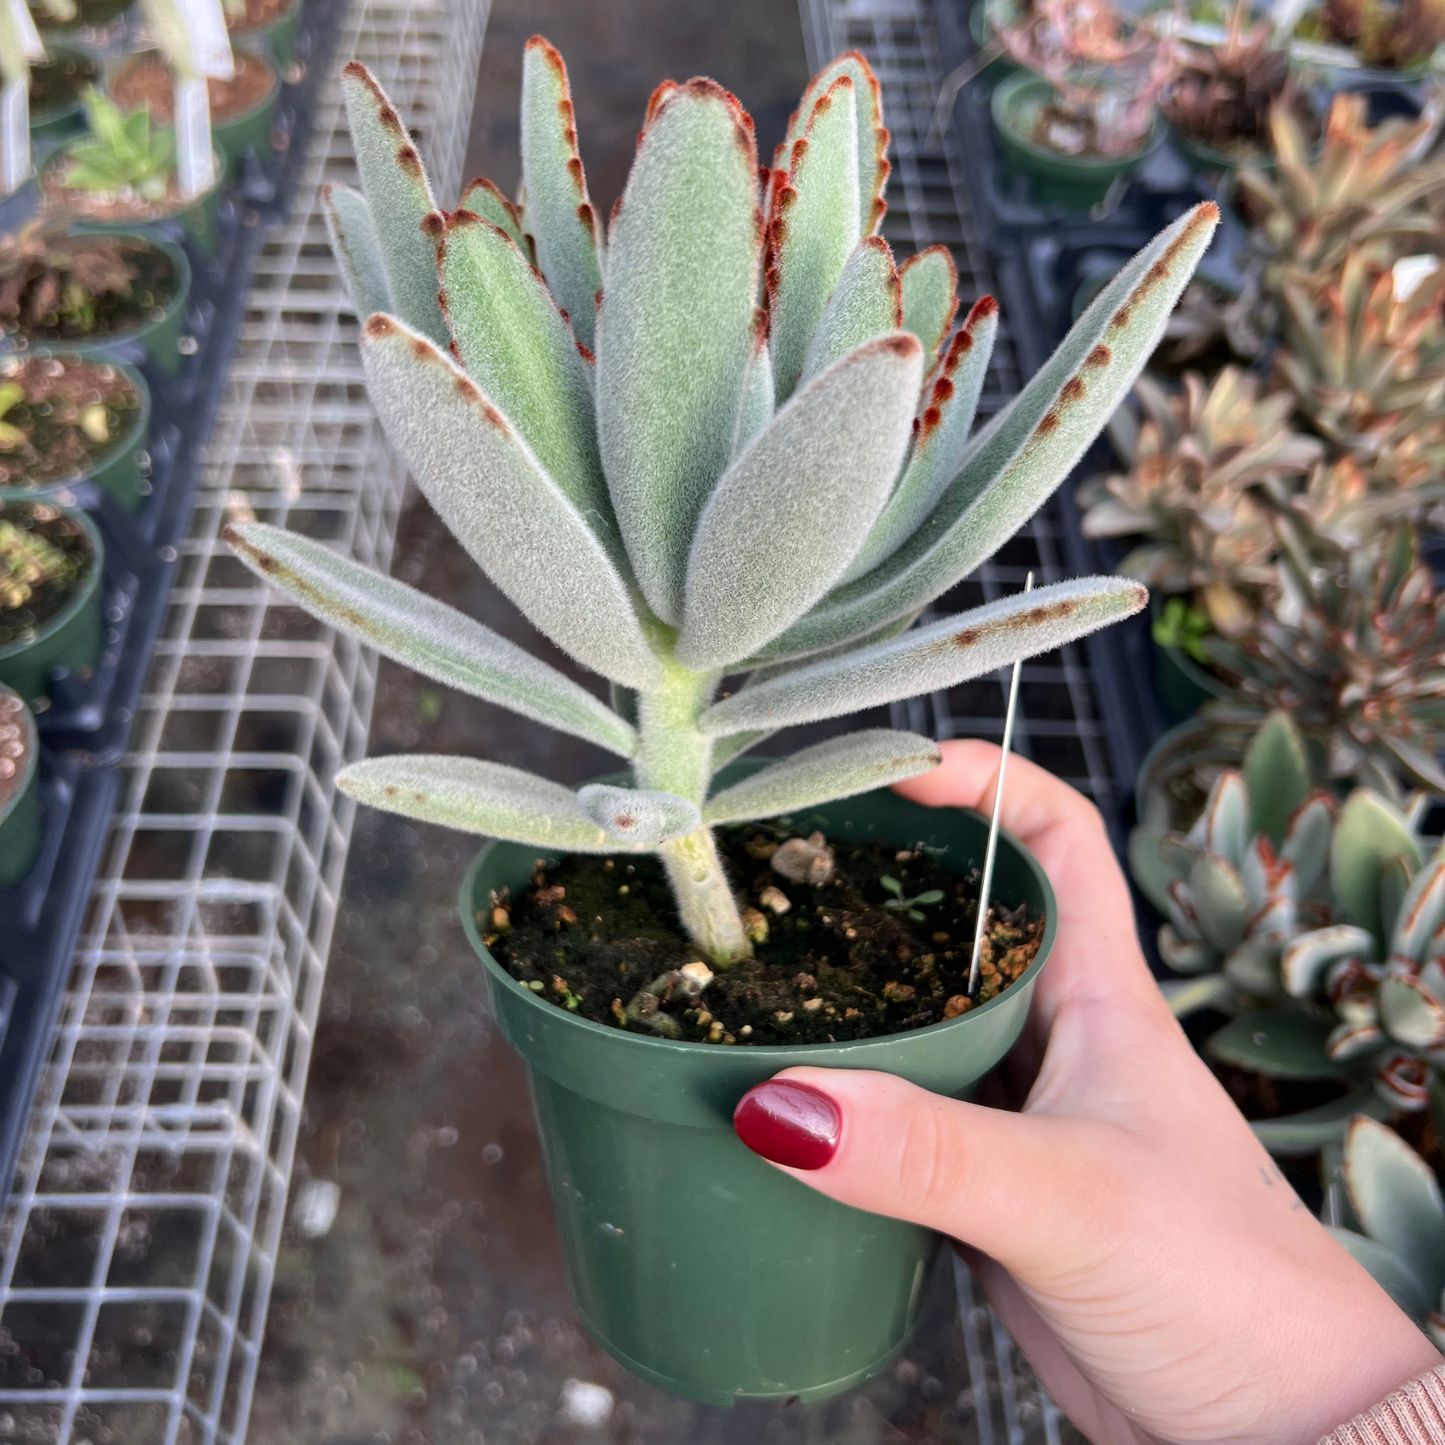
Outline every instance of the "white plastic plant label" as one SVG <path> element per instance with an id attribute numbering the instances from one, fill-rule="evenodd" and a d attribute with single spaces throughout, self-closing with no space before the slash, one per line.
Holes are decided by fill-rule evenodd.
<path id="1" fill-rule="evenodd" d="M 188 199 L 201 195 L 212 188 L 216 181 L 215 160 L 212 143 L 207 80 L 203 77 L 177 75 L 174 82 L 174 101 L 177 150 L 177 179 L 181 195 Z"/>
<path id="2" fill-rule="evenodd" d="M 164 51 L 174 73 L 177 180 L 182 196 L 188 200 L 202 194 L 216 183 L 206 78 L 229 79 L 234 75 L 234 64 L 220 0 L 145 0 L 145 9 L 158 45 Z"/>
<path id="3" fill-rule="evenodd" d="M 221 0 L 178 0 L 187 41 L 189 67 L 195 74 L 218 79 L 230 79 L 234 74 L 234 63 Z"/>
<path id="4" fill-rule="evenodd" d="M 9 194 L 25 182 L 31 171 L 28 100 L 30 64 L 44 59 L 45 53 L 34 22 L 25 0 L 0 0 L 0 74 L 3 78 L 3 89 L 0 93 L 0 193 Z"/>

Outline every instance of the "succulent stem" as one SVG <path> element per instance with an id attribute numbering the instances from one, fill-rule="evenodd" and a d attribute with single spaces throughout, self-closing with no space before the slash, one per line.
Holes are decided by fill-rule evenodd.
<path id="1" fill-rule="evenodd" d="M 701 806 L 705 800 L 712 768 L 712 740 L 698 729 L 698 716 L 711 701 L 720 673 L 692 671 L 665 656 L 665 679 L 659 689 L 641 694 L 638 723 L 640 742 L 634 765 L 638 788 L 665 790 Z M 752 953 L 737 903 L 725 875 L 710 827 L 702 827 L 662 845 L 659 850 L 670 880 L 684 928 L 715 966 L 722 969 Z"/>

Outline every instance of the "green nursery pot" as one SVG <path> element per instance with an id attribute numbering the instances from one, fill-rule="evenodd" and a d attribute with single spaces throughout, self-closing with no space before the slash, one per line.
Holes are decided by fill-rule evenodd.
<path id="1" fill-rule="evenodd" d="M 1176 725 L 1191 718 L 1210 700 L 1228 697 L 1232 694 L 1226 684 L 1179 647 L 1161 644 L 1156 639 L 1154 646 L 1156 691 L 1167 719 Z M 1151 596 L 1150 608 L 1151 622 L 1157 623 L 1162 613 L 1162 603 L 1157 594 Z"/>
<path id="2" fill-rule="evenodd" d="M 296 42 L 303 10 L 303 0 L 294 0 L 288 10 L 268 25 L 252 28 L 239 27 L 231 30 L 233 40 L 262 45 L 269 50 L 277 65 L 284 72 L 295 60 Z"/>
<path id="3" fill-rule="evenodd" d="M 7 804 L 0 806 L 0 888 L 13 887 L 27 875 L 39 851 L 43 836 L 43 821 L 38 792 L 38 741 L 33 717 L 22 703 L 16 717 L 25 741 L 25 755 L 20 779 Z M 0 689 L 0 698 L 8 694 L 8 689 Z M 0 717 L 0 722 L 9 722 L 9 717 Z"/>
<path id="4" fill-rule="evenodd" d="M 1029 176 L 1033 198 L 1038 205 L 1056 205 L 1071 211 L 1086 212 L 1103 200 L 1116 179 L 1133 171 L 1162 143 L 1165 130 L 1162 118 L 1157 116 L 1148 141 L 1136 151 L 1120 156 L 1070 156 L 1040 145 L 1031 139 L 1034 116 L 1054 92 L 1052 85 L 1032 72 L 1022 71 L 1001 79 L 989 98 L 995 131 L 1008 165 Z"/>
<path id="5" fill-rule="evenodd" d="M 31 107 L 29 129 L 32 142 L 69 137 L 83 128 L 84 104 L 78 91 L 74 96 L 45 106 Z M 33 70 L 70 63 L 92 83 L 98 82 L 102 68 L 97 57 L 85 47 L 51 39 L 45 41 L 47 60 Z"/>
<path id="6" fill-rule="evenodd" d="M 93 666 L 100 656 L 104 639 L 101 612 L 101 591 L 104 557 L 102 539 L 87 513 L 65 507 L 64 512 L 81 526 L 92 544 L 93 560 L 86 578 L 62 610 L 52 617 L 29 640 L 19 640 L 0 649 L 0 683 L 6 684 L 30 704 L 47 695 L 52 671 L 61 667 L 74 671 Z"/>
<path id="7" fill-rule="evenodd" d="M 994 884 L 996 898 L 1043 913 L 1047 923 L 1038 955 L 1023 977 L 999 997 L 959 1018 L 903 1034 L 832 1045 L 732 1047 L 660 1040 L 587 1021 L 539 999 L 498 965 L 482 942 L 475 918 L 494 888 L 525 889 L 539 849 L 493 842 L 480 853 L 462 885 L 463 926 L 484 966 L 497 1023 L 528 1066 L 559 1235 L 580 1316 L 604 1348 L 635 1373 L 674 1392 L 718 1405 L 757 1399 L 821 1400 L 872 1376 L 900 1351 L 911 1333 L 941 1237 L 923 1228 L 849 1208 L 815 1193 L 750 1152 L 733 1133 L 732 1112 L 743 1094 L 789 1065 L 885 1070 L 941 1094 L 961 1096 L 1005 1055 L 1019 1035 L 1057 928 L 1053 892 L 1040 866 L 1016 840 L 1001 834 Z M 807 823 L 832 837 L 943 848 L 943 865 L 960 874 L 982 860 L 989 821 L 971 810 L 924 808 L 882 790 L 810 811 Z"/>

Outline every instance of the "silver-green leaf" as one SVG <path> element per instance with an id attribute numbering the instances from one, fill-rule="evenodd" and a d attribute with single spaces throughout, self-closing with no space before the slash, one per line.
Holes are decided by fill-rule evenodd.
<path id="1" fill-rule="evenodd" d="M 591 349 L 594 342 L 596 299 L 603 286 L 599 218 L 589 199 L 577 143 L 574 113 L 565 65 L 559 53 L 541 36 L 532 36 L 524 51 L 521 116 L 521 152 L 525 201 L 524 224 L 535 245 L 536 260 L 556 301 L 568 314 L 576 338 Z"/>
<path id="2" fill-rule="evenodd" d="M 610 838 L 639 847 L 653 848 L 698 829 L 701 819 L 697 805 L 673 793 L 660 790 L 623 788 L 604 784 L 592 784 L 579 789 L 577 796 L 582 809 Z"/>
<path id="3" fill-rule="evenodd" d="M 440 225 L 433 196 L 419 155 L 389 99 L 365 66 L 353 60 L 343 70 L 342 90 L 363 190 L 376 230 L 392 308 L 403 321 L 442 347 L 450 337 L 438 301 L 434 236 L 422 227 Z"/>
<path id="4" fill-rule="evenodd" d="M 523 222 L 521 208 L 505 196 L 489 179 L 476 178 L 464 189 L 458 209 L 468 211 L 502 230 L 513 240 L 530 264 L 535 264 L 535 254 L 532 240 L 526 234 Z"/>
<path id="5" fill-rule="evenodd" d="M 423 821 L 496 838 L 559 851 L 601 853 L 651 850 L 622 842 L 605 832 L 583 809 L 575 793 L 555 782 L 513 767 L 465 757 L 413 754 L 366 759 L 345 769 L 336 778 L 338 789 L 362 803 Z"/>
<path id="6" fill-rule="evenodd" d="M 903 326 L 920 338 L 930 363 L 937 358 L 957 311 L 957 272 L 950 252 L 942 244 L 927 248 L 904 261 L 899 270 L 902 295 Z"/>
<path id="7" fill-rule="evenodd" d="M 444 522 L 479 565 L 539 629 L 579 660 L 613 680 L 642 689 L 658 686 L 663 668 L 645 638 L 626 583 L 577 507 L 545 472 L 520 435 L 466 374 L 427 340 L 392 318 L 376 315 L 363 328 L 362 353 L 370 394 L 388 435 Z"/>
<path id="8" fill-rule="evenodd" d="M 700 516 L 688 563 L 683 623 L 675 654 L 686 667 L 703 670 L 743 660 L 802 615 L 842 574 L 885 503 L 906 450 L 921 373 L 921 346 L 909 333 L 895 332 L 864 343 L 796 393 L 721 479 Z"/>
<path id="9" fill-rule="evenodd" d="M 627 758 L 636 750 L 636 730 L 593 695 L 547 664 L 454 608 L 392 578 L 380 574 L 310 539 L 261 522 L 228 526 L 223 534 L 242 561 L 264 580 L 292 596 L 308 612 L 427 677 L 593 743 Z"/>
<path id="10" fill-rule="evenodd" d="M 504 231 L 462 210 L 449 218 L 438 254 L 446 314 L 467 372 L 521 434 L 544 469 L 613 549 L 620 549 L 596 443 L 593 399 L 589 377 L 568 325 L 548 291 L 515 243 Z"/>
<path id="11" fill-rule="evenodd" d="M 322 206 L 333 253 L 338 262 L 354 309 L 363 320 L 373 312 L 394 310 L 376 227 L 365 198 L 352 188 L 340 185 L 324 185 L 321 189 Z"/>
<path id="12" fill-rule="evenodd" d="M 1028 593 L 1016 594 L 868 648 L 804 666 L 721 701 L 703 713 L 698 725 L 705 734 L 718 736 L 744 729 L 780 727 L 838 716 L 955 684 L 993 671 L 1016 660 L 1053 649 L 1140 610 L 1148 597 L 1144 588 L 1127 578 L 1075 578 Z"/>
<path id="13" fill-rule="evenodd" d="M 803 385 L 863 342 L 901 328 L 902 324 L 899 278 L 890 249 L 881 237 L 864 237 L 849 258 L 809 344 L 800 381 Z"/>
<path id="14" fill-rule="evenodd" d="M 735 98 L 711 81 L 695 80 L 656 95 L 612 230 L 605 297 L 598 324 L 597 407 L 600 448 L 615 511 L 640 586 L 655 614 L 670 624 L 680 621 L 687 555 L 699 511 L 731 457 L 744 381 L 754 344 L 754 301 L 761 258 L 753 135 Z"/>
<path id="15" fill-rule="evenodd" d="M 1163 332 L 1168 317 L 1216 228 L 1219 209 L 1209 201 L 1191 210 L 1153 240 L 1106 286 L 1050 359 L 1005 410 L 972 439 L 964 464 L 927 519 L 899 550 L 869 574 L 839 588 L 767 648 L 767 655 L 781 657 L 817 650 L 865 633 L 891 618 L 926 605 L 989 557 L 1043 504 L 1083 454 L 1128 391 Z"/>
<path id="16" fill-rule="evenodd" d="M 1345 1179 L 1351 1202 L 1366 1234 L 1395 1253 L 1406 1265 L 1431 1300 L 1438 1300 L 1445 1285 L 1445 1208 L 1439 1186 L 1430 1167 L 1393 1129 L 1363 1116 L 1350 1123 L 1345 1146 Z"/>
<path id="17" fill-rule="evenodd" d="M 709 824 L 741 822 L 804 810 L 827 802 L 882 787 L 935 768 L 943 758 L 935 742 L 925 737 L 886 728 L 856 731 L 797 752 L 716 793 L 703 807 L 703 820 Z"/>

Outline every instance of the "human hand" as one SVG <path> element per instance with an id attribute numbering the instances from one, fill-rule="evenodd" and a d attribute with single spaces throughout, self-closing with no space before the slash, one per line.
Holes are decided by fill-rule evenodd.
<path id="1" fill-rule="evenodd" d="M 1052 958 L 1039 976 L 1025 1033 L 1001 1077 L 1017 1113 L 943 1098 L 881 1072 L 788 1068 L 739 1104 L 737 1129 L 744 1142 L 807 1147 L 787 1173 L 839 1201 L 951 1234 L 964 1250 L 992 1304 L 1062 1410 L 1094 1441 L 1311 1442 L 1442 1361 L 1427 1339 L 1300 1202 L 1172 1017 L 1137 945 L 1128 890 L 1097 810 L 1070 787 L 1021 757 L 1011 758 L 1002 824 L 1032 850 L 1054 885 L 1059 925 Z M 999 748 L 972 740 L 943 743 L 940 768 L 895 790 L 927 806 L 992 807 Z"/>

